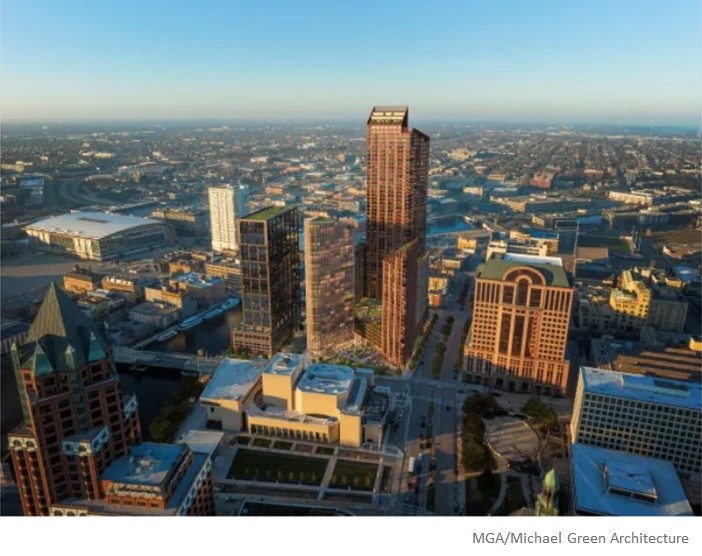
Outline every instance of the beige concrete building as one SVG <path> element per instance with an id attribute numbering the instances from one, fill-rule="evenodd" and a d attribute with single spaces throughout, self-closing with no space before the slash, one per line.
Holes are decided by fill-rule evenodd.
<path id="1" fill-rule="evenodd" d="M 321 217 L 305 219 L 304 227 L 305 247 L 305 273 L 307 347 L 312 353 L 319 354 L 328 352 L 353 341 L 353 313 L 355 278 L 355 259 L 354 230 L 341 222 Z"/>
<path id="2" fill-rule="evenodd" d="M 175 289 L 171 289 L 164 287 L 157 288 L 153 287 L 145 287 L 144 290 L 145 301 L 150 302 L 157 302 L 169 304 L 178 308 L 181 312 L 181 317 L 185 318 L 193 315 L 197 312 L 198 308 L 197 300 L 193 298 L 190 292 Z"/>
<path id="3" fill-rule="evenodd" d="M 357 447 L 364 443 L 382 443 L 382 433 L 390 399 L 382 388 L 374 388 L 373 371 L 368 369 L 354 370 L 344 365 L 309 364 L 307 356 L 296 354 L 276 354 L 265 366 L 254 362 L 226 359 L 214 374 L 200 398 L 200 403 L 207 409 L 209 426 L 234 431 L 247 430 L 251 433 L 323 443 L 335 443 Z"/>
<path id="4" fill-rule="evenodd" d="M 231 431 L 242 431 L 245 427 L 244 418 L 245 406 L 253 401 L 256 394 L 261 388 L 261 377 L 264 364 L 258 362 L 225 358 L 215 372 L 202 393 L 199 400 L 200 405 L 206 407 L 208 427 Z"/>
<path id="5" fill-rule="evenodd" d="M 505 254 L 502 258 L 489 260 L 481 267 L 476 278 L 473 318 L 464 353 L 466 357 L 466 378 L 470 381 L 518 392 L 533 392 L 537 394 L 564 393 L 567 385 L 569 364 L 565 352 L 573 297 L 573 293 L 560 258 Z"/>
<path id="6" fill-rule="evenodd" d="M 72 271 L 63 275 L 63 289 L 69 293 L 79 294 L 93 291 L 99 288 L 101 276 L 94 273 L 90 269 L 80 267 L 76 265 Z"/>

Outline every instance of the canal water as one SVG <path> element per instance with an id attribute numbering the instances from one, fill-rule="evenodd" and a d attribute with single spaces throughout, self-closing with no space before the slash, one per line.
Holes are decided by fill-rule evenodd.
<path id="1" fill-rule="evenodd" d="M 241 304 L 235 308 L 209 321 L 203 321 L 200 325 L 185 331 L 180 332 L 172 338 L 164 342 L 155 341 L 143 347 L 144 351 L 175 352 L 193 354 L 197 354 L 199 349 L 203 351 L 202 355 L 213 356 L 221 355 L 231 344 L 230 331 L 234 326 L 242 320 Z"/>

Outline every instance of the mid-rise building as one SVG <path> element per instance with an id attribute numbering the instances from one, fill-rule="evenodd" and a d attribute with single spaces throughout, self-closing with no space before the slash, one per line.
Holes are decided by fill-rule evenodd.
<path id="1" fill-rule="evenodd" d="M 186 444 L 163 444 L 147 442 L 130 448 L 128 454 L 114 460 L 100 475 L 100 488 L 102 496 L 96 499 L 79 499 L 71 498 L 52 504 L 49 511 L 51 516 L 88 516 L 92 515 L 113 516 L 214 516 L 213 480 L 211 474 L 212 461 L 209 454 L 194 451 Z"/>
<path id="2" fill-rule="evenodd" d="M 491 259 L 481 266 L 476 277 L 473 318 L 465 349 L 467 380 L 513 391 L 543 394 L 564 393 L 567 385 L 569 364 L 566 358 L 566 345 L 573 299 L 573 293 L 560 258 L 505 254 L 500 258 Z"/>
<path id="3" fill-rule="evenodd" d="M 649 326 L 659 330 L 679 332 L 683 330 L 687 316 L 688 303 L 678 287 L 673 287 L 664 282 L 657 282 L 648 269 L 639 269 L 635 268 L 623 271 L 619 279 L 619 287 L 613 288 L 589 285 L 578 288 L 578 324 L 582 329 L 611 333 L 640 331 L 642 327 Z"/>
<path id="4" fill-rule="evenodd" d="M 90 268 L 83 268 L 77 265 L 69 272 L 63 275 L 63 287 L 65 291 L 69 293 L 80 294 L 93 291 L 100 287 L 101 276 L 92 272 Z"/>
<path id="5" fill-rule="evenodd" d="M 242 273 L 241 296 L 243 313 L 242 320 L 232 331 L 232 345 L 235 350 L 244 350 L 251 354 L 263 354 L 270 357 L 281 348 L 284 343 L 291 338 L 300 321 L 300 275 L 298 233 L 298 213 L 295 207 L 268 207 L 253 213 L 239 220 L 240 234 L 240 252 Z"/>
<path id="6" fill-rule="evenodd" d="M 354 229 L 338 221 L 320 217 L 305 219 L 304 228 L 307 349 L 314 353 L 325 353 L 353 340 L 353 313 L 355 278 L 354 268 L 355 258 Z"/>
<path id="7" fill-rule="evenodd" d="M 201 307 L 205 307 L 222 300 L 226 297 L 226 290 L 224 281 L 220 278 L 206 277 L 205 275 L 193 272 L 186 272 L 188 273 L 179 274 L 169 279 L 169 287 L 176 291 L 180 291 L 189 293 L 193 299 L 197 301 Z"/>
<path id="8" fill-rule="evenodd" d="M 107 333 L 103 326 L 93 323 L 65 293 L 52 284 L 29 331 L 24 346 L 12 345 L 11 353 L 24 421 L 22 425 L 9 432 L 8 441 L 24 515 L 49 515 L 49 507 L 68 498 L 98 499 L 102 496 L 101 475 L 114 459 L 124 456 L 141 437 L 136 397 L 122 394 Z"/>
<path id="9" fill-rule="evenodd" d="M 586 367 L 581 367 L 575 398 L 570 430 L 572 442 L 635 454 L 671 462 L 682 477 L 699 481 L 702 468 L 701 428 L 702 398 L 700 384 Z"/>
<path id="10" fill-rule="evenodd" d="M 210 219 L 210 229 L 212 241 L 212 250 L 219 252 L 237 252 L 239 248 L 239 234 L 238 219 L 249 213 L 249 188 L 245 185 L 221 185 L 208 188 Z"/>
<path id="11" fill-rule="evenodd" d="M 168 209 L 155 210 L 151 215 L 154 219 L 161 220 L 170 225 L 178 236 L 185 237 L 195 237 L 206 236 L 208 229 L 208 212 L 204 209 Z"/>

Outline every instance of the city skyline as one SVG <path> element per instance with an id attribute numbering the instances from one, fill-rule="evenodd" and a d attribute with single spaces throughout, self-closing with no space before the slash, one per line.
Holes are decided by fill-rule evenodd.
<path id="1" fill-rule="evenodd" d="M 662 2 L 620 2 L 613 6 L 598 2 L 569 7 L 550 1 L 527 6 L 517 2 L 430 5 L 389 3 L 334 6 L 309 1 L 301 5 L 274 4 L 264 8 L 210 1 L 203 6 L 174 1 L 165 11 L 158 3 L 97 6 L 83 2 L 5 2 L 2 21 L 3 120 L 185 119 L 214 118 L 277 119 L 285 118 L 360 119 L 370 104 L 410 104 L 418 121 L 434 119 L 659 125 L 698 124 L 702 78 L 696 69 L 702 64 L 699 26 L 700 7 L 694 2 L 679 3 L 675 11 Z M 26 33 L 26 21 L 32 22 L 31 41 Z"/>

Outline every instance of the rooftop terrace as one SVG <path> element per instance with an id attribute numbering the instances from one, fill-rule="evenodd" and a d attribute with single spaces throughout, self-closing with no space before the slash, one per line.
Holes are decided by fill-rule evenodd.
<path id="1" fill-rule="evenodd" d="M 354 371 L 349 367 L 341 365 L 334 365 L 318 363 L 309 366 L 298 383 L 297 388 L 303 392 L 330 394 L 336 395 L 348 392 L 354 379 Z"/>

